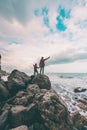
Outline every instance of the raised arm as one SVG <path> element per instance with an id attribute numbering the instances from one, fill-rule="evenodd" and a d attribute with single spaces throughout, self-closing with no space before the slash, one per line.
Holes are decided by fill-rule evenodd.
<path id="1" fill-rule="evenodd" d="M 51 57 L 48 57 L 44 59 L 44 61 L 49 59 Z"/>

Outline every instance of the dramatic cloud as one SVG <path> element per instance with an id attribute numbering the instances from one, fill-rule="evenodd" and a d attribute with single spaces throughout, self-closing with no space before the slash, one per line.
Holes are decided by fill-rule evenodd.
<path id="1" fill-rule="evenodd" d="M 46 70 L 48 73 L 51 69 L 51 71 L 56 72 L 78 72 L 82 71 L 80 72 L 87 72 L 87 68 L 82 66 L 82 65 L 86 66 L 87 64 L 87 10 L 87 1 L 85 0 L 60 0 L 62 1 L 54 0 L 56 1 L 50 0 L 44 0 L 46 1 L 39 0 L 35 1 L 31 0 L 0 0 L 0 52 L 2 55 L 2 61 L 3 69 L 10 71 L 16 68 L 28 72 L 33 71 L 33 64 L 37 62 L 39 65 L 39 61 L 42 56 L 46 57 L 50 56 L 51 58 L 47 61 L 46 66 L 47 64 Z M 77 65 L 79 67 L 74 67 Z"/>

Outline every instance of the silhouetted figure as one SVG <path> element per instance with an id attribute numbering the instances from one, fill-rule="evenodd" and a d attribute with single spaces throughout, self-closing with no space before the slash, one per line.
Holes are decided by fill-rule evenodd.
<path id="1" fill-rule="evenodd" d="M 40 67 L 37 67 L 37 64 L 32 65 L 34 66 L 34 77 L 37 72 L 38 75 L 38 70 L 36 70 Z"/>
<path id="2" fill-rule="evenodd" d="M 45 61 L 49 59 L 51 57 L 48 57 L 44 59 L 44 57 L 41 57 L 40 64 L 39 62 L 40 70 L 40 74 L 44 74 L 44 71 Z"/>

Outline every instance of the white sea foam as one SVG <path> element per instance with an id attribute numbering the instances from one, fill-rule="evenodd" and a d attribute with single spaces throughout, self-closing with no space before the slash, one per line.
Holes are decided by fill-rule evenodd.
<path id="1" fill-rule="evenodd" d="M 5 82 L 6 80 L 7 82 L 8 76 L 2 76 L 2 78 Z"/>
<path id="2" fill-rule="evenodd" d="M 58 74 L 56 73 L 54 74 L 53 72 L 52 74 L 48 74 L 49 77 L 51 81 L 53 87 L 57 92 L 65 101 L 67 105 L 69 112 L 74 113 L 72 112 L 78 111 L 82 114 L 84 115 L 85 114 L 86 116 L 87 112 L 87 111 L 80 109 L 77 105 L 77 100 L 81 98 L 87 98 L 87 90 L 84 92 L 76 93 L 75 94 L 74 89 L 78 87 L 85 88 L 87 88 L 87 74 L 83 73 L 85 74 L 81 73 L 62 73 Z"/>

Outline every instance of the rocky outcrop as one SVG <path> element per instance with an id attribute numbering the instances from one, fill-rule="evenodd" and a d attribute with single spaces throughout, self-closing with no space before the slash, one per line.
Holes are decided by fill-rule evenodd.
<path id="1" fill-rule="evenodd" d="M 31 79 L 29 76 L 24 73 L 17 70 L 16 70 L 12 71 L 12 72 L 8 78 L 8 82 L 7 85 L 8 83 L 8 88 L 11 94 L 14 95 L 18 92 L 16 91 L 22 90 L 20 89 L 25 89 L 27 84 L 28 84 Z"/>
<path id="2" fill-rule="evenodd" d="M 79 116 L 72 116 L 72 118 L 71 118 L 67 108 L 66 104 L 60 96 L 55 92 L 51 86 L 51 84 L 49 78 L 45 75 L 40 75 L 40 74 L 34 77 L 35 76 L 30 77 L 25 74 L 24 73 L 17 70 L 14 70 L 8 78 L 8 82 L 7 84 L 9 89 L 9 93 L 11 94 L 10 98 L 6 100 L 6 101 L 2 103 L 0 111 L 1 114 L 0 119 L 1 124 L 0 126 L 0 130 L 24 130 L 73 130 L 73 126 L 77 128 L 79 127 L 79 123 L 81 122 L 77 121 L 81 118 L 76 118 Z M 9 112 L 7 113 L 9 114 L 4 115 L 5 111 Z M 82 125 L 86 125 L 86 120 L 85 118 L 85 123 Z M 12 94 L 13 92 L 13 96 Z"/>
<path id="3" fill-rule="evenodd" d="M 10 130 L 29 130 L 27 126 L 23 125 L 12 129 Z"/>
<path id="4" fill-rule="evenodd" d="M 78 100 L 77 105 L 78 106 L 82 109 L 86 111 L 87 111 L 87 99 L 83 99 L 85 98 L 81 99 L 83 98 L 80 99 Z"/>
<path id="5" fill-rule="evenodd" d="M 83 116 L 78 112 L 77 112 L 73 113 L 73 115 L 71 117 L 73 122 L 73 126 L 77 128 L 79 130 L 85 130 L 85 128 L 87 125 L 87 118 Z"/>
<path id="6" fill-rule="evenodd" d="M 2 80 L 0 80 L 0 102 L 8 98 L 9 95 L 9 91 L 7 90 L 5 82 Z"/>
<path id="7" fill-rule="evenodd" d="M 20 105 L 16 106 L 14 106 L 11 108 L 11 112 L 10 117 L 11 115 L 10 119 L 11 127 L 16 127 L 22 125 L 24 123 L 25 123 L 26 112 L 26 108 L 24 106 Z"/>
<path id="8" fill-rule="evenodd" d="M 71 129 L 70 125 L 69 116 L 68 118 L 69 114 L 65 105 L 66 104 L 62 104 L 63 102 L 62 100 L 56 93 L 53 89 L 51 89 L 45 93 L 43 97 L 38 104 L 38 109 L 40 113 L 42 119 L 44 123 L 43 123 L 46 128 L 50 130 L 58 130 L 56 129 L 61 130 L 67 130 L 65 129 L 69 130 Z"/>
<path id="9" fill-rule="evenodd" d="M 0 116 L 0 130 L 5 130 L 8 125 L 8 117 L 9 111 L 5 110 Z"/>
<path id="10" fill-rule="evenodd" d="M 33 84 L 37 84 L 40 88 L 41 89 L 45 89 L 45 88 L 49 90 L 51 87 L 51 83 L 48 77 L 45 75 L 38 74 L 38 75 L 33 78 L 32 82 Z"/>

